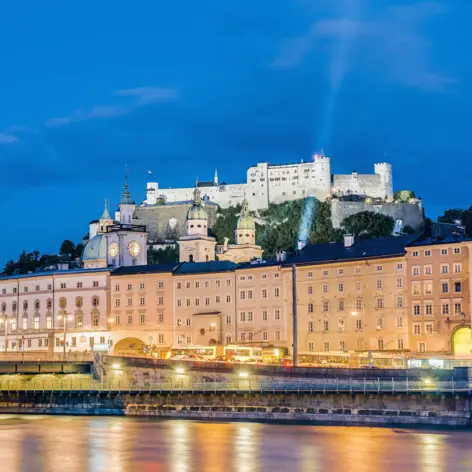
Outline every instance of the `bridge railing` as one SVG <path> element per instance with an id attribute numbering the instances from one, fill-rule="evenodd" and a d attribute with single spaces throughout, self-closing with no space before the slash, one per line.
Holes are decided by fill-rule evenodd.
<path id="1" fill-rule="evenodd" d="M 243 379 L 212 381 L 195 381 L 191 379 L 178 378 L 159 382 L 143 382 L 139 383 L 119 380 L 110 380 L 98 381 L 86 378 L 56 379 L 46 379 L 34 378 L 28 380 L 0 378 L 0 392 L 61 391 L 132 392 L 164 392 L 168 391 L 185 392 L 201 391 L 210 392 L 242 391 L 249 392 L 297 392 L 350 393 L 405 393 L 424 392 L 439 393 L 470 392 L 470 384 L 465 381 L 457 381 L 453 380 L 436 382 L 429 380 L 402 381 L 379 379 L 363 379 L 341 380 L 335 379 L 297 380 Z"/>

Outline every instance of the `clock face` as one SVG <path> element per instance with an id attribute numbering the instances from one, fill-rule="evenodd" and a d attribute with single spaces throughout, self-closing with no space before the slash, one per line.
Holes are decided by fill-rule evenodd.
<path id="1" fill-rule="evenodd" d="M 109 255 L 114 258 L 118 255 L 119 251 L 119 246 L 117 242 L 112 242 L 109 247 Z"/>
<path id="2" fill-rule="evenodd" d="M 131 241 L 128 246 L 128 251 L 131 256 L 135 258 L 139 255 L 140 251 L 140 247 L 139 243 L 135 241 Z"/>

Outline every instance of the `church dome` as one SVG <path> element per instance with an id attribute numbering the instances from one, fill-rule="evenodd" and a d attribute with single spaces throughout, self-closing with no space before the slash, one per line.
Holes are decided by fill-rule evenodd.
<path id="1" fill-rule="evenodd" d="M 82 254 L 82 261 L 102 260 L 107 258 L 107 248 L 106 239 L 103 234 L 98 234 L 89 240 L 86 244 Z"/>
<path id="2" fill-rule="evenodd" d="M 244 199 L 242 206 L 242 210 L 237 223 L 237 230 L 255 230 L 256 228 L 254 219 L 251 215 L 248 208 L 248 204 L 246 199 Z"/>
<path id="3" fill-rule="evenodd" d="M 201 202 L 200 191 L 197 186 L 194 191 L 193 203 L 187 214 L 187 220 L 204 220 L 208 219 L 207 213 L 204 207 Z"/>

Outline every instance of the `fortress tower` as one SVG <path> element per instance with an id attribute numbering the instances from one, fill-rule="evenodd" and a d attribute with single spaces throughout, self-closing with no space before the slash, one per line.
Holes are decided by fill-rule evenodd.
<path id="1" fill-rule="evenodd" d="M 374 166 L 374 170 L 375 174 L 379 176 L 382 188 L 385 193 L 385 197 L 387 201 L 393 201 L 393 188 L 392 169 L 392 165 L 388 163 L 384 162 L 382 163 L 376 163 Z"/>

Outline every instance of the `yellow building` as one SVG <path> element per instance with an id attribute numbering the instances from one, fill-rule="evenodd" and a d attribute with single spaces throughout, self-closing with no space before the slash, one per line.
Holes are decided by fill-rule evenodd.
<path id="1" fill-rule="evenodd" d="M 457 356 L 471 356 L 472 343 L 470 302 L 471 287 L 470 270 L 471 247 L 472 241 L 453 235 L 442 238 L 426 238 L 414 244 L 407 248 L 407 258 L 409 269 L 407 275 L 409 295 L 410 327 L 411 341 L 410 346 L 412 351 L 427 354 L 453 354 Z"/>

